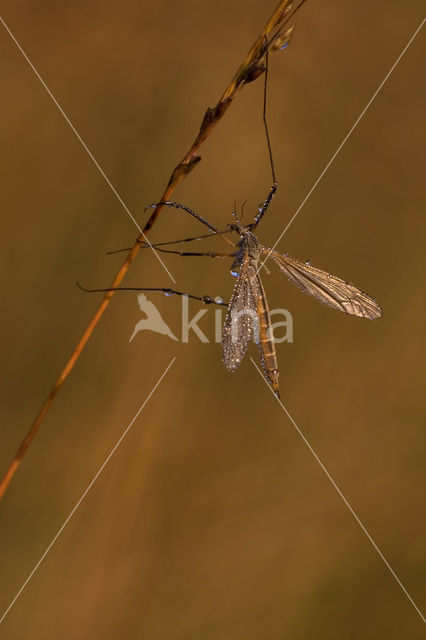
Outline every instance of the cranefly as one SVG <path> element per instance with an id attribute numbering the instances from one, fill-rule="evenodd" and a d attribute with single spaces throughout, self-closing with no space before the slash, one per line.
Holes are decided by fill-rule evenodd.
<path id="1" fill-rule="evenodd" d="M 185 211 L 209 228 L 210 234 L 151 245 L 160 251 L 186 256 L 233 257 L 231 272 L 237 279 L 232 296 L 228 305 L 220 299 L 207 296 L 199 296 L 164 288 L 134 287 L 121 287 L 114 290 L 162 291 L 167 294 L 186 296 L 209 304 L 213 303 L 228 306 L 222 334 L 222 359 L 227 370 L 233 372 L 240 366 L 250 342 L 254 340 L 259 348 L 261 361 L 265 375 L 275 394 L 279 397 L 279 372 L 270 316 L 265 292 L 259 273 L 261 256 L 270 257 L 293 284 L 323 304 L 348 314 L 373 320 L 382 317 L 382 310 L 376 300 L 350 283 L 310 264 L 268 248 L 260 242 L 254 232 L 274 198 L 278 186 L 275 170 L 266 116 L 266 105 L 269 46 L 265 39 L 263 53 L 255 73 L 265 72 L 263 108 L 263 118 L 273 182 L 265 201 L 259 206 L 252 223 L 243 225 L 234 208 L 235 223 L 220 231 L 214 225 L 185 205 L 176 202 L 166 201 L 151 204 L 146 208 L 155 208 L 162 205 Z M 219 235 L 235 249 L 232 253 L 177 251 L 163 248 L 167 245 L 183 243 Z M 239 241 L 235 244 L 226 236 L 233 231 L 239 235 Z M 89 291 L 107 291 L 111 289 L 92 289 Z"/>

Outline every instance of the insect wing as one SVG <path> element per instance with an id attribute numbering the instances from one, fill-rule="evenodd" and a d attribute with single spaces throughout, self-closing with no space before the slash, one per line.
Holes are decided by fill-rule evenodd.
<path id="1" fill-rule="evenodd" d="M 249 258 L 246 252 L 241 265 L 240 273 L 231 299 L 229 303 L 222 334 L 222 358 L 226 369 L 233 372 L 239 367 L 254 333 L 258 320 L 257 311 L 258 289 L 258 281 L 254 267 L 249 265 Z"/>
<path id="2" fill-rule="evenodd" d="M 322 270 L 296 259 L 272 251 L 270 255 L 281 270 L 291 282 L 323 304 L 348 314 L 370 319 L 376 319 L 382 317 L 382 310 L 377 301 L 351 284 Z"/>

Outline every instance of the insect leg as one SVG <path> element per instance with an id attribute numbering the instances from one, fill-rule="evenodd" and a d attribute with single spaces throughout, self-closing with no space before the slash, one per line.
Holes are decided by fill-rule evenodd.
<path id="1" fill-rule="evenodd" d="M 174 207 L 174 208 L 183 210 L 193 216 L 203 224 L 213 231 L 217 235 L 221 237 L 230 245 L 234 246 L 232 242 L 229 239 L 222 235 L 222 232 L 204 218 L 185 205 L 176 202 L 170 201 L 159 201 L 161 202 L 149 204 L 145 207 L 145 211 L 149 208 L 155 208 L 161 205 L 164 206 Z"/>
<path id="2" fill-rule="evenodd" d="M 168 296 L 176 295 L 189 298 L 203 302 L 205 304 L 215 304 L 221 306 L 228 306 L 228 304 L 219 297 L 213 298 L 209 296 L 197 296 L 183 292 L 178 291 L 168 288 L 138 287 L 124 287 L 110 288 L 92 289 L 83 287 L 80 283 L 76 282 L 77 286 L 83 291 L 92 293 L 97 292 L 115 292 L 120 291 L 161 292 Z"/>
<path id="3" fill-rule="evenodd" d="M 153 247 L 156 248 L 168 245 L 175 244 L 179 244 L 214 237 L 219 234 L 212 232 L 211 233 L 205 234 L 199 236 L 186 238 L 178 240 L 159 242 L 161 243 L 149 244 L 143 240 L 137 240 L 142 245 L 141 249 Z M 120 249 L 107 252 L 107 255 L 111 255 L 122 252 L 126 251 L 130 251 L 133 247 L 129 247 Z M 219 232 L 221 235 L 227 233 L 231 233 L 233 229 L 226 229 Z"/>
<path id="4" fill-rule="evenodd" d="M 171 201 L 160 201 L 162 202 L 153 203 L 145 207 L 145 212 L 149 208 L 155 208 L 161 205 L 164 206 L 173 207 L 177 209 L 180 209 L 185 211 L 194 217 L 217 234 L 219 233 L 219 230 L 210 223 L 204 218 L 198 214 L 188 207 L 179 203 Z"/>
<path id="5" fill-rule="evenodd" d="M 222 253 L 210 251 L 204 252 L 194 252 L 178 251 L 165 249 L 161 248 L 157 248 L 160 252 L 179 255 L 183 257 L 194 256 L 202 257 L 207 256 L 213 258 L 234 257 L 234 253 L 229 254 L 227 253 Z"/>
<path id="6" fill-rule="evenodd" d="M 267 92 L 267 85 L 269 66 L 269 45 L 265 36 L 265 65 L 264 88 L 263 111 L 263 120 L 265 131 L 269 157 L 271 168 L 273 184 L 264 203 L 259 206 L 258 212 L 254 219 L 252 229 L 254 229 L 258 224 L 269 206 L 276 192 L 278 185 L 276 178 L 275 168 L 273 158 L 272 150 L 269 133 L 266 114 Z"/>

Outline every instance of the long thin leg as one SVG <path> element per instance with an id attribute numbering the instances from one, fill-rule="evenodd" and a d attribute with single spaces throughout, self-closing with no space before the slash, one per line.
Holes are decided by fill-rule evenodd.
<path id="1" fill-rule="evenodd" d="M 221 258 L 230 257 L 234 257 L 236 253 L 220 253 L 211 251 L 203 252 L 186 252 L 171 250 L 160 248 L 157 250 L 164 253 L 175 254 L 184 257 L 195 256 L 202 257 Z"/>
<path id="2" fill-rule="evenodd" d="M 189 298 L 203 302 L 205 304 L 215 304 L 221 306 L 228 306 L 228 303 L 224 302 L 218 295 L 215 299 L 209 296 L 201 296 L 201 297 L 167 288 L 137 287 L 120 287 L 114 288 L 92 289 L 84 287 L 79 283 L 77 282 L 77 286 L 83 291 L 92 293 L 96 292 L 125 291 L 138 291 L 161 292 L 168 296 L 176 295 Z"/>
<path id="3" fill-rule="evenodd" d="M 163 201 L 151 204 L 146 206 L 144 210 L 145 212 L 149 208 L 155 208 L 161 205 L 183 210 L 190 214 L 206 226 L 216 233 L 219 233 L 219 230 L 201 216 L 188 207 L 179 203 L 171 201 Z"/>
<path id="4" fill-rule="evenodd" d="M 145 211 L 149 208 L 155 208 L 161 205 L 166 206 L 173 207 L 177 209 L 183 210 L 193 216 L 203 224 L 213 231 L 227 242 L 233 246 L 233 243 L 229 239 L 224 236 L 222 236 L 220 231 L 209 222 L 201 216 L 188 207 L 179 203 L 170 201 L 159 201 L 161 202 L 151 204 L 145 207 Z"/>
<path id="5" fill-rule="evenodd" d="M 263 119 L 271 168 L 273 184 L 265 201 L 262 205 L 259 206 L 258 212 L 254 219 L 254 221 L 251 228 L 254 229 L 259 223 L 270 204 L 276 192 L 278 185 L 276 178 L 274 163 L 266 115 L 267 91 L 267 84 L 269 68 L 269 51 L 268 49 L 269 45 L 265 36 L 265 66 L 264 89 L 263 112 Z"/>
<path id="6" fill-rule="evenodd" d="M 211 238 L 217 236 L 218 234 L 214 232 L 210 232 L 212 233 L 204 234 L 199 236 L 186 238 L 179 240 L 167 241 L 149 245 L 149 244 L 142 240 L 139 241 L 141 245 L 141 249 L 152 247 L 156 248 L 167 245 L 184 243 L 188 242 L 195 241 L 207 238 Z M 120 249 L 107 252 L 107 255 L 111 255 L 122 252 L 131 250 L 131 246 L 127 248 Z M 220 234 L 230 233 L 234 231 L 230 229 L 221 230 Z"/>

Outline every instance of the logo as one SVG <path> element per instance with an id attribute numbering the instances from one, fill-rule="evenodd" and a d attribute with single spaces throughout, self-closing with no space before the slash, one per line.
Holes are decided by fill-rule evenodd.
<path id="1" fill-rule="evenodd" d="M 164 335 L 175 341 L 179 340 L 164 320 L 154 303 L 148 300 L 145 294 L 141 293 L 137 297 L 139 307 L 146 317 L 138 321 L 129 340 L 130 343 L 138 333 L 148 330 Z M 270 309 L 271 323 L 268 333 L 268 337 L 273 339 L 276 344 L 284 342 L 293 343 L 293 319 L 291 313 L 285 309 Z M 189 315 L 189 297 L 182 296 L 182 323 L 180 340 L 184 343 L 189 343 L 190 330 L 204 343 L 210 343 L 209 338 L 200 327 L 198 323 L 208 313 L 208 309 L 200 309 L 190 320 Z M 224 320 L 223 307 L 214 310 L 213 333 L 213 342 L 222 343 L 222 328 Z M 233 339 L 237 339 L 238 325 L 242 320 L 241 316 L 245 314 L 252 316 L 249 310 L 241 310 L 232 319 L 232 331 Z M 255 341 L 259 339 L 258 314 L 253 314 L 252 321 L 254 330 L 253 332 Z M 275 336 L 274 331 L 280 328 L 284 329 L 282 335 Z M 278 315 L 283 316 L 281 320 L 272 323 L 273 317 Z"/>
<path id="2" fill-rule="evenodd" d="M 142 293 L 138 295 L 138 303 L 141 310 L 147 317 L 141 320 L 136 324 L 133 332 L 129 340 L 130 343 L 138 332 L 145 330 L 150 330 L 167 336 L 173 340 L 177 341 L 178 339 L 172 332 L 168 326 L 164 321 L 160 313 L 154 304 L 148 300 L 146 296 Z"/>

